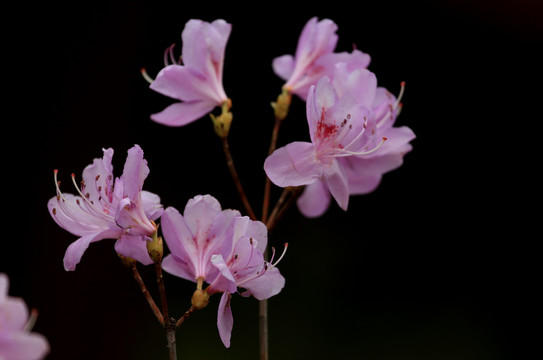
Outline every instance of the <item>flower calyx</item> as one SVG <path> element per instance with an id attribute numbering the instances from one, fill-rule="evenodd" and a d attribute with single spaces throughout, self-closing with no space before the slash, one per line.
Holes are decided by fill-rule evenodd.
<path id="1" fill-rule="evenodd" d="M 220 115 L 216 116 L 210 112 L 210 116 L 213 122 L 215 133 L 221 138 L 226 138 L 229 132 L 232 120 L 233 120 L 233 115 L 230 111 L 231 106 L 232 108 L 232 103 L 230 98 L 223 102 L 221 107 L 223 112 Z"/>
<path id="2" fill-rule="evenodd" d="M 292 98 L 292 94 L 287 88 L 283 88 L 282 92 L 277 98 L 276 102 L 271 102 L 271 105 L 274 111 L 275 117 L 279 122 L 285 119 L 288 113 L 290 106 Z"/>
<path id="3" fill-rule="evenodd" d="M 158 226 L 156 226 L 156 231 L 151 235 L 151 240 L 148 240 L 146 244 L 148 253 L 151 259 L 155 264 L 159 264 L 162 262 L 163 254 L 163 242 L 162 237 L 158 236 L 157 231 L 158 233 Z"/>
<path id="4" fill-rule="evenodd" d="M 203 282 L 203 278 L 198 278 L 197 281 L 197 289 L 193 294 L 191 300 L 192 309 L 199 310 L 204 308 L 208 305 L 209 301 L 209 296 L 210 296 L 206 289 L 202 289 Z"/>

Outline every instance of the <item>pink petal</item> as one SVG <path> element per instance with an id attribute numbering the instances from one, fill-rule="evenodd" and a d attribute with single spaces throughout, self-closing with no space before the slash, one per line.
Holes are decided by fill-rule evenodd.
<path id="1" fill-rule="evenodd" d="M 229 292 L 224 292 L 221 298 L 218 309 L 217 325 L 218 327 L 220 337 L 225 347 L 229 348 L 230 344 L 231 334 L 233 326 L 233 317 L 230 305 L 231 295 Z"/>
<path id="2" fill-rule="evenodd" d="M 393 127 L 389 128 L 382 132 L 379 132 L 379 135 L 387 138 L 387 139 L 380 149 L 373 153 L 376 155 L 395 152 L 400 152 L 404 154 L 410 151 L 413 148 L 408 143 L 416 138 L 414 132 L 409 128 L 405 126 L 400 127 Z"/>
<path id="3" fill-rule="evenodd" d="M 215 78 L 216 74 L 204 74 L 192 67 L 177 65 L 169 65 L 162 69 L 150 86 L 152 90 L 175 99 L 190 102 L 205 101 L 213 103 L 217 105 L 227 99 L 223 92 L 222 87 Z"/>
<path id="4" fill-rule="evenodd" d="M 329 207 L 331 200 L 331 194 L 324 182 L 320 180 L 312 184 L 306 186 L 302 194 L 297 201 L 297 206 L 302 214 L 307 217 L 312 218 L 321 216 Z"/>
<path id="5" fill-rule="evenodd" d="M 210 292 L 216 292 L 218 291 L 223 292 L 227 291 L 232 293 L 237 290 L 237 286 L 234 278 L 229 268 L 221 254 L 212 255 L 210 260 L 213 265 L 219 270 L 220 274 L 218 278 L 213 281 L 209 288 Z"/>
<path id="6" fill-rule="evenodd" d="M 266 226 L 262 222 L 250 220 L 250 218 L 246 216 L 241 217 L 236 217 L 234 224 L 234 229 L 233 240 L 235 244 L 240 238 L 245 237 L 252 238 L 259 241 L 258 242 L 256 247 L 262 254 L 265 250 L 267 245 L 267 230 Z"/>
<path id="7" fill-rule="evenodd" d="M 353 94 L 359 104 L 369 108 L 373 105 L 376 94 L 377 82 L 376 76 L 370 71 L 364 68 L 353 70 L 355 71 L 349 70 L 346 63 L 341 63 L 336 65 L 333 80 L 334 88 L 337 92 L 338 96 L 341 97 L 347 94 Z"/>
<path id="8" fill-rule="evenodd" d="M 190 19 L 186 24 L 182 34 L 183 47 L 182 50 L 184 64 L 200 71 L 206 75 L 207 69 L 207 64 L 211 61 L 217 63 L 222 63 L 224 59 L 224 53 L 231 30 L 231 25 L 220 19 L 215 21 L 211 24 L 200 20 Z"/>
<path id="9" fill-rule="evenodd" d="M 7 297 L 0 305 L 0 318 L 2 321 L 0 330 L 2 331 L 0 333 L 5 332 L 15 331 L 15 332 L 23 330 L 29 318 L 28 309 L 25 303 L 21 298 L 13 297 Z"/>
<path id="10" fill-rule="evenodd" d="M 136 202 L 139 198 L 145 180 L 149 173 L 149 169 L 147 165 L 147 162 L 144 158 L 143 150 L 137 144 L 135 146 L 129 149 L 125 163 L 122 176 L 124 187 L 123 191 L 125 196 L 128 196 L 132 202 Z"/>
<path id="11" fill-rule="evenodd" d="M 84 191 L 89 200 L 93 201 L 96 204 L 100 203 L 99 198 L 110 199 L 110 194 L 113 184 L 112 180 L 113 174 L 112 158 L 114 151 L 110 147 L 109 149 L 103 149 L 104 158 L 94 159 L 93 163 L 84 168 L 82 175 L 82 178 L 86 185 Z"/>
<path id="12" fill-rule="evenodd" d="M 187 274 L 190 280 L 195 280 L 197 276 L 196 271 L 196 264 L 198 257 L 198 251 L 193 240 L 194 236 L 186 224 L 184 219 L 180 213 L 173 207 L 168 207 L 164 212 L 161 218 L 161 229 L 167 246 L 174 258 L 180 262 L 179 267 L 183 269 L 183 272 Z M 170 267 L 166 270 L 175 274 L 177 273 L 170 271 Z"/>
<path id="13" fill-rule="evenodd" d="M 153 263 L 148 253 L 147 248 L 147 244 L 148 238 L 144 236 L 136 235 L 123 234 L 115 243 L 115 249 L 117 253 L 126 257 L 129 257 L 139 262 L 144 265 L 149 265 Z"/>
<path id="14" fill-rule="evenodd" d="M 284 80 L 288 80 L 293 71 L 294 67 L 294 58 L 290 55 L 285 55 L 274 58 L 272 62 L 272 66 L 275 73 L 277 75 Z"/>
<path id="15" fill-rule="evenodd" d="M 194 266 L 190 263 L 181 258 L 176 257 L 172 253 L 163 258 L 162 262 L 162 266 L 163 270 L 171 274 L 184 279 L 191 281 L 196 282 L 196 278 L 194 270 Z"/>
<path id="16" fill-rule="evenodd" d="M 165 108 L 162 112 L 156 113 L 151 115 L 152 120 L 163 125 L 170 126 L 184 126 L 198 119 L 211 112 L 216 105 L 217 104 L 207 101 L 195 101 L 191 102 L 185 102 L 175 103 Z"/>
<path id="17" fill-rule="evenodd" d="M 49 352 L 49 345 L 45 337 L 36 333 L 32 333 L 18 332 L 0 337 L 0 359 L 13 360 L 39 360 L 44 358 Z"/>
<path id="18" fill-rule="evenodd" d="M 92 234 L 109 229 L 110 225 L 107 220 L 103 217 L 94 216 L 83 210 L 78 204 L 85 204 L 85 201 L 81 197 L 70 194 L 63 194 L 63 198 L 59 198 L 56 196 L 50 199 L 47 204 L 49 212 L 54 220 L 60 227 L 77 236 L 84 236 L 90 234 Z"/>
<path id="19" fill-rule="evenodd" d="M 0 273 L 0 302 L 3 302 L 7 298 L 9 286 L 9 279 L 7 275 L 3 273 Z"/>
<path id="20" fill-rule="evenodd" d="M 200 239 L 199 241 L 206 242 L 207 234 L 213 225 L 215 217 L 221 213 L 221 206 L 217 199 L 209 195 L 198 195 L 189 200 L 186 205 L 184 211 L 184 218 L 188 227 L 194 236 L 195 239 Z"/>
<path id="21" fill-rule="evenodd" d="M 232 237 L 233 239 L 234 225 L 237 218 L 241 216 L 240 211 L 229 209 L 223 210 L 214 217 L 212 225 L 208 232 L 208 241 L 205 248 L 203 248 L 204 252 L 203 258 L 207 259 L 214 254 L 220 254 L 226 257 L 231 251 L 233 244 Z"/>
<path id="22" fill-rule="evenodd" d="M 163 211 L 163 207 L 159 196 L 153 193 L 144 190 L 141 193 L 141 197 L 143 209 L 148 219 L 153 220 L 153 221 L 157 219 L 162 215 Z"/>
<path id="23" fill-rule="evenodd" d="M 311 64 L 316 58 L 333 51 L 338 41 L 338 37 L 335 33 L 338 28 L 334 22 L 328 19 L 324 19 L 319 22 L 315 16 L 309 20 L 303 28 L 300 36 L 295 54 L 296 61 L 303 64 Z"/>
<path id="24" fill-rule="evenodd" d="M 322 166 L 318 163 L 314 145 L 307 142 L 294 142 L 276 150 L 265 160 L 264 167 L 266 174 L 274 184 L 281 187 L 307 185 L 314 182 L 322 176 Z"/>
<path id="25" fill-rule="evenodd" d="M 337 161 L 333 161 L 330 167 L 326 168 L 324 176 L 324 180 L 330 191 L 330 192 L 340 207 L 341 208 L 346 211 L 348 206 L 349 198 L 349 190 L 347 178 L 341 168 Z"/>
<path id="26" fill-rule="evenodd" d="M 369 193 L 374 191 L 379 185 L 381 181 L 382 177 L 381 175 L 370 175 L 368 176 L 362 176 L 351 178 L 349 178 L 349 190 L 351 195 L 360 195 Z"/>
<path id="27" fill-rule="evenodd" d="M 267 299 L 279 293 L 283 288 L 285 284 L 285 278 L 280 274 L 279 270 L 275 267 L 268 267 L 268 269 L 262 276 L 254 278 L 248 281 L 243 283 L 242 287 L 246 288 L 248 291 L 243 295 L 253 295 L 256 299 L 261 300 Z"/>
<path id="28" fill-rule="evenodd" d="M 64 258 L 64 267 L 66 271 L 71 271 L 75 270 L 76 265 L 79 263 L 84 253 L 90 244 L 90 243 L 109 238 L 110 239 L 116 239 L 120 236 L 121 232 L 120 230 L 106 230 L 101 232 L 93 233 L 83 236 L 71 244 L 67 249 Z"/>

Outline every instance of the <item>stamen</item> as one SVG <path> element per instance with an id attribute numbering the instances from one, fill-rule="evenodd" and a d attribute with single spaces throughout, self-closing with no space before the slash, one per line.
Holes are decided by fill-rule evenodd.
<path id="1" fill-rule="evenodd" d="M 361 138 L 367 128 L 367 119 L 364 115 L 364 119 L 363 128 L 361 132 L 347 145 L 342 148 L 346 149 L 349 148 L 351 146 L 357 141 Z"/>
<path id="2" fill-rule="evenodd" d="M 285 255 L 288 248 L 288 243 L 286 243 L 284 244 L 284 248 L 283 252 L 279 258 L 276 262 L 272 264 L 272 267 L 276 267 L 279 262 L 283 259 L 284 255 Z"/>
<path id="3" fill-rule="evenodd" d="M 377 126 L 378 127 L 382 125 L 386 120 L 393 115 L 395 109 L 396 111 L 397 109 L 396 117 L 398 117 L 400 113 L 403 106 L 401 102 L 401 100 L 403 97 L 405 89 L 405 81 L 402 81 L 400 84 L 401 87 L 400 92 L 396 101 L 393 105 L 389 105 L 389 107 L 388 111 L 385 116 L 384 116 L 378 121 Z"/>
<path id="4" fill-rule="evenodd" d="M 173 55 L 173 48 L 175 47 L 175 43 L 174 43 L 165 50 L 164 55 L 164 64 L 165 66 L 169 66 L 170 64 L 168 61 L 168 57 L 169 57 L 172 64 L 175 64 L 176 62 Z"/>
<path id="5" fill-rule="evenodd" d="M 403 97 L 405 89 L 405 81 L 402 81 L 400 84 L 401 87 L 400 92 L 396 101 L 394 105 L 394 109 L 398 108 L 399 104 L 400 105 L 402 97 Z"/>
<path id="6" fill-rule="evenodd" d="M 115 218 L 106 213 L 102 210 L 96 207 L 93 201 L 89 200 L 90 195 L 89 193 L 83 194 L 77 184 L 75 180 L 75 174 L 71 174 L 73 184 L 81 197 L 85 202 L 85 204 L 89 205 L 88 208 L 93 211 L 97 212 L 97 214 L 96 215 L 107 218 L 114 221 L 116 219 Z"/>
<path id="7" fill-rule="evenodd" d="M 359 152 L 355 152 L 344 149 L 342 149 L 340 150 L 344 153 L 337 154 L 334 156 L 340 157 L 344 156 L 359 155 L 367 155 L 372 153 L 376 151 L 384 144 L 387 139 L 386 137 L 383 137 L 381 142 L 374 148 L 370 150 L 366 151 Z"/>
<path id="8" fill-rule="evenodd" d="M 38 310 L 34 308 L 31 311 L 28 321 L 25 325 L 23 329 L 24 332 L 30 332 L 33 328 L 36 322 L 38 315 Z"/>
<path id="9" fill-rule="evenodd" d="M 144 79 L 150 84 L 152 84 L 154 81 L 155 80 L 151 78 L 146 71 L 146 69 L 145 68 L 141 68 L 140 71 Z"/>

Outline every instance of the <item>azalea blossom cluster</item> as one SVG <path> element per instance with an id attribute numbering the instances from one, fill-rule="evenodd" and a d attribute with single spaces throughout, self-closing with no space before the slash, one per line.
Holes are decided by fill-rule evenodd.
<path id="1" fill-rule="evenodd" d="M 58 170 L 54 171 L 56 194 L 47 204 L 50 215 L 59 226 L 78 237 L 67 249 L 63 260 L 66 271 L 74 271 L 91 243 L 107 239 L 115 240 L 114 250 L 132 271 L 158 320 L 167 329 L 170 346 L 172 333 L 192 312 L 206 307 L 212 295 L 221 294 L 218 308 L 217 325 L 222 343 L 229 348 L 233 323 L 231 296 L 236 293 L 262 301 L 279 294 L 285 285 L 285 279 L 277 267 L 285 252 L 275 260 L 275 249 L 268 249 L 268 231 L 279 218 L 265 214 L 258 220 L 244 192 L 232 161 L 227 139 L 233 117 L 231 100 L 227 95 L 222 82 L 226 46 L 233 26 L 222 19 L 214 21 L 189 20 L 182 33 L 182 54 L 177 61 L 171 46 L 165 53 L 165 67 L 153 78 L 141 71 L 154 91 L 178 101 L 150 116 L 153 121 L 171 127 L 185 126 L 209 114 L 225 151 L 232 176 L 245 207 L 246 214 L 234 209 L 223 209 L 218 199 L 209 194 L 193 196 L 181 212 L 172 206 L 164 207 L 159 195 L 143 190 L 144 182 L 150 171 L 142 149 L 138 144 L 129 149 L 121 176 L 114 177 L 112 162 L 113 148 L 103 149 L 103 154 L 84 169 L 79 183 L 72 173 L 75 194 L 61 192 Z M 272 61 L 273 70 L 285 82 L 277 99 L 272 105 L 276 121 L 274 135 L 286 117 L 294 96 L 306 104 L 306 119 L 292 119 L 288 121 L 307 121 L 310 141 L 296 141 L 277 148 L 277 137 L 273 136 L 268 156 L 260 166 L 267 175 L 267 190 L 271 182 L 293 195 L 300 212 L 308 217 L 322 216 L 334 200 L 342 210 L 347 210 L 350 196 L 371 192 L 379 185 L 383 174 L 400 166 L 415 136 L 411 128 L 393 126 L 400 111 L 404 84 L 400 83 L 400 94 L 396 96 L 378 85 L 376 75 L 369 70 L 370 56 L 356 49 L 349 52 L 334 52 L 338 41 L 336 24 L 332 20 L 311 18 L 303 28 L 294 55 L 279 56 Z M 195 283 L 196 287 L 191 299 L 191 308 L 174 323 L 166 310 L 165 289 L 161 287 L 163 310 L 158 308 L 146 290 L 136 265 L 156 265 L 158 284 L 162 285 L 162 271 Z M 215 108 L 220 108 L 220 115 L 212 114 Z M 169 252 L 164 254 L 163 238 Z"/>

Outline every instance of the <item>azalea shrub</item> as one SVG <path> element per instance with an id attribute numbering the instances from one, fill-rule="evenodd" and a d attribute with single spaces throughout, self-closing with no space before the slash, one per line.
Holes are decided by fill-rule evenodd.
<path id="1" fill-rule="evenodd" d="M 128 150 L 122 171 L 113 173 L 113 148 L 102 149 L 102 156 L 91 160 L 80 176 L 72 173 L 73 188 L 60 185 L 61 170 L 53 170 L 57 193 L 46 203 L 50 216 L 61 227 L 76 238 L 67 248 L 64 257 L 65 271 L 75 271 L 89 246 L 98 241 L 109 241 L 122 262 L 130 271 L 158 322 L 165 331 L 170 360 L 176 358 L 176 330 L 195 312 L 206 308 L 212 296 L 218 299 L 217 327 L 219 336 L 225 347 L 240 346 L 232 341 L 234 311 L 231 307 L 232 296 L 253 297 L 259 301 L 260 357 L 267 360 L 267 299 L 280 295 L 289 275 L 280 271 L 280 261 L 288 256 L 288 244 L 277 250 L 268 245 L 269 231 L 278 225 L 286 212 L 298 210 L 305 217 L 322 217 L 332 205 L 348 212 L 350 197 L 372 192 L 378 187 L 384 174 L 401 166 L 415 136 L 411 128 L 394 126 L 400 113 L 405 83 L 399 82 L 397 95 L 378 85 L 377 75 L 369 70 L 370 55 L 358 50 L 336 52 L 338 26 L 331 20 L 311 18 L 302 29 L 294 54 L 277 56 L 271 63 L 274 73 L 285 82 L 269 110 L 271 121 L 275 120 L 267 157 L 254 166 L 266 173 L 262 214 L 257 214 L 245 192 L 229 147 L 228 136 L 233 120 L 232 103 L 222 82 L 226 48 L 233 26 L 222 19 L 209 22 L 194 19 L 187 22 L 181 35 L 182 45 L 181 54 L 176 60 L 172 47 L 165 51 L 166 65 L 154 77 L 142 70 L 151 90 L 172 99 L 172 103 L 158 113 L 150 114 L 151 120 L 163 125 L 191 131 L 190 124 L 209 115 L 225 154 L 233 185 L 243 205 L 242 209 L 223 208 L 221 200 L 210 194 L 193 194 L 183 209 L 164 207 L 160 195 L 145 190 L 145 181 L 152 167 L 145 158 L 143 149 L 137 144 Z M 29 316 L 22 300 L 7 297 L 7 276 L 0 273 L 0 360 L 43 359 L 50 352 L 46 337 L 30 332 L 35 316 Z M 194 283 L 194 292 L 186 295 L 192 305 L 182 314 L 170 314 L 163 272 Z M 277 136 L 284 121 L 306 122 L 310 141 L 295 141 L 277 148 Z M 159 299 L 153 299 L 140 272 L 144 269 L 156 273 Z M 292 101 L 305 103 L 306 119 L 288 117 Z M 271 190 L 273 186 L 284 189 L 272 208 Z"/>

